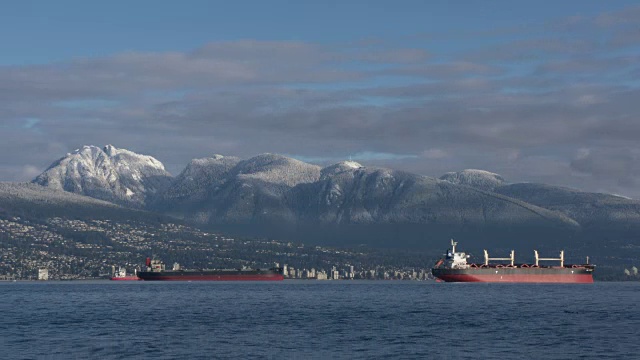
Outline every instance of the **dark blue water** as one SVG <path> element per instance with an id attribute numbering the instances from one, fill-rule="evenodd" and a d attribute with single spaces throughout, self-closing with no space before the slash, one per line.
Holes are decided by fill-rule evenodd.
<path id="1" fill-rule="evenodd" d="M 506 358 L 510 359 L 529 358 L 564 359 L 589 358 L 640 358 L 640 283 L 599 283 L 588 285 L 457 284 L 415 282 L 358 282 L 200 283 L 105 282 L 0 283 L 0 356 L 4 359 L 39 358 L 189 359 L 230 358 L 292 358 L 296 359 L 373 358 Z"/>

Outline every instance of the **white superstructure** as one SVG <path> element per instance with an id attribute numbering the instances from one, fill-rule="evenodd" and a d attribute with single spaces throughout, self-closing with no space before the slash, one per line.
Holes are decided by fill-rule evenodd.
<path id="1" fill-rule="evenodd" d="M 470 256 L 463 252 L 456 252 L 456 247 L 457 243 L 452 238 L 451 241 L 452 249 L 447 252 L 446 259 L 446 267 L 453 269 L 465 269 L 469 268 L 469 263 L 468 265 L 467 260 Z"/>

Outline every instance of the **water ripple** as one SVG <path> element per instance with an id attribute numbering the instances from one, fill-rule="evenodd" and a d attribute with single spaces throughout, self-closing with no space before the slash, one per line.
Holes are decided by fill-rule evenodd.
<path id="1" fill-rule="evenodd" d="M 378 282 L 287 282 L 280 283 L 125 283 L 95 282 L 1 283 L 0 322 L 0 345 L 5 359 L 62 359 L 84 358 L 123 359 L 149 357 L 156 359 L 267 358 L 323 359 L 428 358 L 513 358 L 542 356 L 547 359 L 633 358 L 640 350 L 636 335 L 640 319 L 640 284 L 618 283 L 600 283 L 582 286 L 477 284 L 392 283 Z"/>

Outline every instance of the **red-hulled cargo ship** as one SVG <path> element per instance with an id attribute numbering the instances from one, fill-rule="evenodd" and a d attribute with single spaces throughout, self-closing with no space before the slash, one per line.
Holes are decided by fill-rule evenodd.
<path id="1" fill-rule="evenodd" d="M 159 260 L 151 260 L 148 257 L 146 263 L 147 271 L 138 271 L 137 276 L 141 279 L 147 281 L 282 281 L 284 278 L 282 268 L 277 267 L 269 269 L 215 269 L 193 270 L 182 270 L 178 264 L 174 264 L 173 270 L 165 270 L 165 265 Z"/>
<path id="2" fill-rule="evenodd" d="M 134 275 L 127 275 L 126 270 L 125 268 L 121 267 L 120 267 L 118 271 L 113 270 L 113 275 L 110 279 L 110 280 L 117 281 L 138 281 L 142 280 L 137 276 L 137 273 L 134 273 Z"/>
<path id="3" fill-rule="evenodd" d="M 510 258 L 490 258 L 485 249 L 485 261 L 481 264 L 470 264 L 466 261 L 470 256 L 463 252 L 456 252 L 457 242 L 451 241 L 452 249 L 448 250 L 445 258 L 438 261 L 432 270 L 432 274 L 439 280 L 447 282 L 501 282 L 524 283 L 593 283 L 593 272 L 596 266 L 587 263 L 578 265 L 564 264 L 564 251 L 560 252 L 560 258 L 540 258 L 535 250 L 535 264 L 515 264 L 515 251 L 511 251 Z M 539 264 L 540 261 L 559 261 L 559 266 L 544 266 Z M 490 260 L 509 261 L 505 264 L 491 264 Z"/>

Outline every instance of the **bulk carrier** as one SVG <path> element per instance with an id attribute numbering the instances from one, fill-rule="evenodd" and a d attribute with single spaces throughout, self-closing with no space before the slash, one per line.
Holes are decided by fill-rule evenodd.
<path id="1" fill-rule="evenodd" d="M 467 263 L 467 259 L 471 257 L 463 252 L 456 252 L 457 242 L 451 241 L 452 249 L 448 250 L 445 258 L 440 259 L 432 269 L 432 273 L 437 280 L 448 282 L 500 282 L 523 283 L 592 283 L 595 266 L 589 263 L 588 256 L 586 264 L 565 264 L 563 250 L 558 258 L 540 258 L 538 252 L 534 250 L 535 260 L 534 264 L 515 264 L 515 251 L 511 250 L 510 257 L 504 258 L 490 258 L 488 252 L 484 249 L 484 264 Z M 559 262 L 559 266 L 547 265 L 540 265 L 540 261 L 548 261 Z M 490 261 L 509 261 L 506 263 L 490 263 Z"/>
<path id="2" fill-rule="evenodd" d="M 163 262 L 159 260 L 147 258 L 145 263 L 146 267 L 146 271 L 141 271 L 137 272 L 137 276 L 142 280 L 149 281 L 280 281 L 284 279 L 282 268 L 276 267 L 269 269 L 214 269 L 192 270 L 185 270 L 181 269 L 179 264 L 175 263 L 172 270 L 165 270 L 165 266 Z"/>

